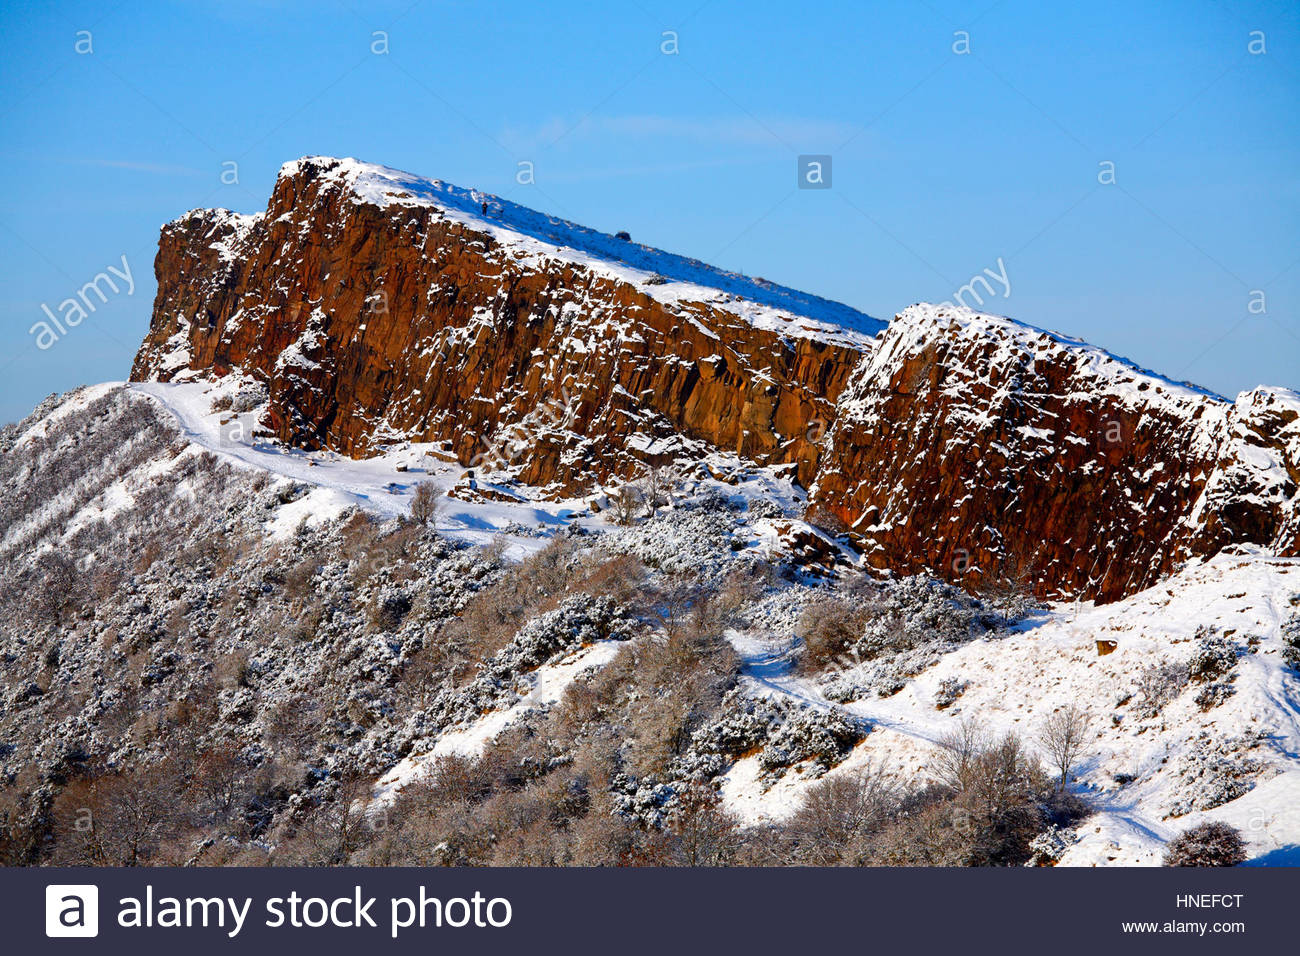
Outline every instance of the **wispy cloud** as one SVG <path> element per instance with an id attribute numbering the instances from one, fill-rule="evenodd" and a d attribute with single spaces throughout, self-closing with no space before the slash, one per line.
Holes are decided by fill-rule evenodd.
<path id="1" fill-rule="evenodd" d="M 748 165 L 762 161 L 754 158 L 726 159 L 728 158 L 633 166 L 622 166 L 591 168 L 575 170 L 546 170 L 545 177 L 548 182 L 582 182 L 598 179 L 612 179 L 642 177 L 663 176 L 705 169 Z"/>
<path id="2" fill-rule="evenodd" d="M 522 153 L 544 150 L 553 144 L 573 138 L 615 137 L 625 139 L 674 139 L 706 144 L 810 149 L 831 148 L 853 135 L 855 128 L 852 124 L 811 118 L 730 116 L 716 117 L 687 117 L 650 114 L 632 114 L 611 116 L 590 116 L 570 120 L 556 116 L 532 127 L 507 127 L 500 136 L 504 144 Z"/>
<path id="3" fill-rule="evenodd" d="M 161 175 L 188 176 L 203 175 L 203 171 L 183 166 L 133 161 L 95 158 L 56 159 L 56 162 L 105 168 L 115 168 Z"/>

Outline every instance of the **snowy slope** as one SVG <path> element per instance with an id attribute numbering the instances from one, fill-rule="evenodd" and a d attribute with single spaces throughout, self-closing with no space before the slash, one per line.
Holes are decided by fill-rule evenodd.
<path id="1" fill-rule="evenodd" d="M 267 529 L 277 537 L 289 538 L 299 523 L 320 524 L 355 506 L 384 517 L 409 514 L 415 483 L 430 481 L 444 494 L 435 522 L 438 532 L 450 538 L 481 546 L 504 538 L 506 558 L 517 559 L 543 548 L 551 538 L 572 526 L 583 529 L 604 529 L 611 526 L 603 512 L 592 512 L 592 503 L 608 503 L 604 493 L 574 499 L 530 498 L 535 490 L 522 485 L 496 486 L 479 479 L 474 486 L 493 495 L 468 494 L 469 500 L 456 496 L 467 492 L 466 469 L 445 449 L 435 444 L 402 442 L 383 455 L 356 460 L 328 451 L 303 451 L 271 439 L 255 437 L 260 408 L 241 413 L 213 411 L 213 401 L 236 394 L 243 383 L 236 374 L 214 382 L 205 379 L 170 383 L 133 383 L 128 387 L 157 401 L 175 417 L 188 441 L 242 467 L 261 469 L 279 477 L 313 486 L 308 494 L 279 508 Z M 780 468 L 758 468 L 732 454 L 713 453 L 700 463 L 705 473 L 727 476 L 728 481 L 696 477 L 688 487 L 774 502 L 783 509 L 792 510 L 802 494 Z M 782 545 L 772 534 L 758 534 L 753 546 L 770 552 Z"/>
<path id="2" fill-rule="evenodd" d="M 760 629 L 727 635 L 745 662 L 749 693 L 790 698 L 822 708 L 840 707 L 871 722 L 875 730 L 833 774 L 874 762 L 905 777 L 926 773 L 938 741 L 963 718 L 976 717 L 991 734 L 1014 730 L 1032 740 L 1047 713 L 1071 701 L 1088 701 L 1095 738 L 1078 773 L 1077 787 L 1102 810 L 1085 825 L 1063 862 L 1078 865 L 1157 863 L 1165 841 L 1203 818 L 1224 819 L 1244 828 L 1256 857 L 1300 843 L 1300 682 L 1280 661 L 1280 624 L 1300 609 L 1300 559 L 1283 559 L 1254 548 L 1233 548 L 1206 562 L 1196 561 L 1170 580 L 1118 603 L 1055 605 L 1003 637 L 979 639 L 943 657 L 892 697 L 837 705 L 824 698 L 816 681 L 794 675 L 790 665 L 797 612 L 769 615 Z M 429 479 L 445 490 L 455 487 L 463 470 L 436 446 L 407 445 L 378 458 L 357 460 L 250 439 L 258 411 L 238 416 L 210 411 L 213 398 L 238 389 L 237 380 L 133 385 L 173 412 L 190 440 L 237 463 L 316 486 L 314 491 L 280 508 L 267 530 L 287 537 L 299 521 L 320 522 L 356 505 L 385 516 L 406 513 L 414 481 Z M 441 533 L 482 545 L 504 535 L 515 558 L 534 551 L 569 524 L 608 530 L 604 517 L 590 512 L 585 501 L 462 501 L 450 497 L 437 519 Z M 1201 712 L 1191 684 L 1156 717 L 1141 717 L 1138 683 L 1144 669 L 1161 662 L 1185 664 L 1194 651 L 1196 630 L 1205 624 L 1234 639 L 1243 650 L 1232 696 L 1215 708 Z M 534 673 L 535 693 L 507 711 L 495 712 L 394 768 L 381 782 L 378 799 L 388 800 L 440 753 L 471 754 L 529 709 L 554 703 L 573 679 L 612 658 L 613 646 L 588 649 Z M 806 782 L 790 774 L 768 789 L 753 757 L 739 762 L 723 781 L 727 805 L 745 821 L 784 817 L 799 806 Z M 1230 759 L 1259 761 L 1246 794 L 1209 811 L 1186 810 L 1207 784 L 1203 765 L 1224 742 L 1233 742 Z M 742 496 L 795 503 L 795 489 L 760 473 L 726 489 Z M 941 682 L 955 679 L 968 685 L 954 705 L 940 712 L 934 702 Z M 765 518 L 748 525 L 753 547 L 775 548 Z M 1116 652 L 1098 657 L 1095 640 L 1118 640 Z M 535 537 L 508 533 L 519 528 L 536 528 Z"/>
<path id="3" fill-rule="evenodd" d="M 481 754 L 484 748 L 501 732 L 534 709 L 544 709 L 557 703 L 574 680 L 583 674 L 612 662 L 620 646 L 619 641 L 602 641 L 579 650 L 560 660 L 543 665 L 524 677 L 532 685 L 532 691 L 507 708 L 488 712 L 467 727 L 442 734 L 431 749 L 414 754 L 402 760 L 379 779 L 368 806 L 371 811 L 391 805 L 404 788 L 422 778 L 437 759 L 446 756 L 472 757 Z"/>
<path id="4" fill-rule="evenodd" d="M 871 720 L 876 729 L 832 775 L 871 763 L 906 777 L 927 773 L 937 743 L 963 719 L 975 718 L 993 735 L 1013 730 L 1032 741 L 1048 713 L 1074 701 L 1090 711 L 1092 739 L 1077 770 L 1075 787 L 1101 811 L 1080 826 L 1080 838 L 1061 861 L 1070 865 L 1158 864 L 1165 841 L 1205 819 L 1223 819 L 1241 827 L 1256 858 L 1300 845 L 1300 678 L 1280 663 L 1281 624 L 1300 610 L 1300 559 L 1279 559 L 1253 549 L 1235 549 L 1190 566 L 1168 581 L 1123 601 L 1098 607 L 1058 605 L 1004 637 L 975 641 L 951 653 L 891 698 L 848 703 L 843 709 Z M 1143 717 L 1138 682 L 1144 669 L 1162 661 L 1184 665 L 1195 651 L 1195 631 L 1206 624 L 1234 640 L 1241 651 L 1232 697 L 1204 712 L 1195 701 L 1199 685 L 1189 685 L 1156 716 Z M 832 708 L 813 681 L 793 675 L 787 663 L 792 634 L 731 634 L 732 641 L 747 662 L 753 693 L 791 697 Z M 746 820 L 781 819 L 798 807 L 805 783 L 790 778 L 764 790 L 753 757 L 732 768 L 723 788 L 729 806 Z M 1182 812 L 1215 790 L 1213 766 L 1219 758 L 1260 767 L 1241 782 L 1252 790 L 1208 811 Z M 945 678 L 968 684 L 957 702 L 943 711 L 936 708 L 936 694 Z M 1100 657 L 1094 642 L 1100 639 L 1118 641 L 1116 652 Z"/>
<path id="5" fill-rule="evenodd" d="M 1188 566 L 1155 587 L 1110 605 L 1056 604 L 1007 632 L 993 632 L 945 654 L 893 695 L 835 704 L 823 694 L 824 681 L 795 674 L 791 666 L 800 611 L 815 589 L 804 584 L 777 586 L 746 630 L 726 633 L 744 663 L 744 691 L 849 713 L 870 723 L 872 731 L 830 775 L 874 764 L 910 781 L 928 776 L 938 742 L 964 719 L 977 719 L 990 735 L 1014 731 L 1032 743 L 1049 713 L 1077 701 L 1091 713 L 1091 735 L 1072 784 L 1099 811 L 1079 826 L 1076 840 L 1061 860 L 1068 865 L 1156 865 L 1169 838 L 1205 819 L 1225 820 L 1243 830 L 1255 861 L 1293 863 L 1300 841 L 1300 675 L 1282 664 L 1282 625 L 1300 615 L 1300 562 L 1240 545 Z M 130 387 L 170 411 L 190 444 L 173 455 L 145 461 L 89 499 L 69 488 L 70 499 L 87 503 L 66 521 L 67 533 L 125 507 L 157 468 L 177 467 L 186 457 L 209 451 L 230 462 L 313 488 L 277 508 L 265 523 L 268 536 L 289 539 L 298 524 L 328 521 L 354 505 L 387 516 L 408 512 L 413 482 L 429 479 L 443 489 L 464 488 L 462 470 L 437 446 L 406 445 L 377 458 L 356 461 L 327 452 L 308 453 L 251 437 L 258 412 L 213 411 L 213 403 L 240 389 L 236 375 L 215 383 L 138 384 Z M 535 710 L 551 707 L 573 681 L 612 661 L 618 645 L 603 641 L 555 659 L 524 676 L 532 691 L 415 751 L 382 775 L 376 796 L 382 806 L 443 754 L 474 755 L 505 728 Z M 478 544 L 506 540 L 509 554 L 522 558 L 571 525 L 621 535 L 583 501 L 529 501 L 526 487 L 510 486 L 510 500 L 448 498 L 437 520 L 440 533 Z M 761 773 L 757 756 L 740 759 L 721 780 L 725 804 L 744 822 L 783 819 L 799 807 L 810 781 L 796 771 L 773 781 Z M 1227 696 L 1204 705 L 1197 700 L 1206 685 L 1185 683 L 1160 708 L 1148 709 L 1143 674 L 1160 664 L 1183 672 L 1201 644 L 1206 627 L 1231 645 L 1236 656 Z M 744 480 L 697 485 L 793 511 L 799 495 L 788 481 L 752 468 Z M 739 511 L 738 553 L 769 553 L 781 547 L 770 510 Z M 16 446 L 36 440 L 63 416 L 77 413 L 118 386 L 104 385 L 72 395 L 16 439 Z M 941 710 L 936 703 L 946 681 L 964 685 L 954 704 Z M 7 529 L 4 544 L 21 546 L 25 524 Z M 1114 653 L 1098 655 L 1097 640 L 1116 641 Z"/>

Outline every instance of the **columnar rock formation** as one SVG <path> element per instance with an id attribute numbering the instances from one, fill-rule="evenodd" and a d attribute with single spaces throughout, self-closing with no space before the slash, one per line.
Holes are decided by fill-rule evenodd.
<path id="1" fill-rule="evenodd" d="M 567 493 L 612 473 L 632 475 L 640 459 L 698 451 L 705 443 L 763 463 L 791 463 L 810 482 L 818 455 L 816 422 L 827 420 L 868 336 L 751 301 L 754 295 L 828 311 L 873 332 L 882 324 L 845 308 L 635 246 L 649 264 L 742 289 L 747 297 L 638 270 L 601 268 L 602 260 L 547 241 L 630 244 L 539 217 L 528 235 L 504 227 L 498 219 L 461 213 L 452 204 L 481 205 L 450 186 L 433 202 L 372 167 L 333 160 L 304 160 L 284 168 L 265 215 L 240 216 L 221 210 L 196 210 L 164 227 L 156 267 L 159 288 L 152 327 L 133 368 L 133 378 L 171 377 L 183 369 L 242 370 L 267 380 L 271 393 L 270 428 L 283 440 L 309 448 L 328 447 L 359 457 L 388 439 L 448 440 L 465 463 L 482 454 L 510 458 L 520 480 Z M 515 457 L 506 448 L 514 436 L 527 435 L 527 453 Z M 516 226 L 528 211 L 494 203 Z M 363 198 L 366 185 L 381 193 L 374 201 Z"/>
<path id="2" fill-rule="evenodd" d="M 1258 389 L 1232 402 L 1144 371 L 1089 346 L 1007 320 L 957 310 L 915 305 L 886 325 L 838 304 L 597 233 L 491 197 L 354 161 L 312 158 L 285 165 L 265 213 L 253 216 L 198 209 L 163 227 L 156 267 L 158 290 L 151 329 L 135 361 L 131 378 L 169 380 L 239 371 L 265 382 L 271 397 L 264 425 L 284 442 L 363 456 L 393 440 L 446 440 L 461 461 L 501 469 L 551 495 L 573 494 L 644 467 L 721 449 L 762 465 L 787 465 L 818 508 L 842 518 L 873 567 L 905 571 L 925 569 L 977 587 L 1013 576 L 1031 581 L 1040 593 L 1113 599 L 1148 585 L 1189 556 L 1248 541 L 1294 555 L 1300 545 L 1300 396 L 1282 389 Z"/>
<path id="3" fill-rule="evenodd" d="M 901 571 L 931 569 L 975 585 L 1009 577 L 1030 580 L 1042 592 L 1115 598 L 1147 587 L 1191 555 L 1214 553 L 1227 544 L 1248 541 L 1296 554 L 1300 528 L 1296 487 L 1300 479 L 1300 396 L 1287 390 L 1262 388 L 1243 394 L 1234 404 L 1203 390 L 1163 379 L 1099 349 L 1006 319 L 931 306 L 913 306 L 895 319 L 842 393 L 812 496 L 851 525 L 871 565 Z"/>

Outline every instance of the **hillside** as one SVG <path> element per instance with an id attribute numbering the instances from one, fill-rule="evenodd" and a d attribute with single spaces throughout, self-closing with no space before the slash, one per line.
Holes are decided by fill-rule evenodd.
<path id="1" fill-rule="evenodd" d="M 472 190 L 352 160 L 311 157 L 284 165 L 265 213 L 195 210 L 162 227 L 153 318 L 127 381 L 50 396 L 24 421 L 0 428 L 0 856 L 7 865 L 1153 865 L 1189 826 L 1219 820 L 1239 828 L 1254 864 L 1295 864 L 1300 827 L 1300 394 L 1262 386 L 1230 400 L 1167 378 L 1077 339 L 971 309 L 916 304 L 884 323 L 837 303 L 587 229 Z"/>
<path id="2" fill-rule="evenodd" d="M 264 388 L 268 402 L 258 430 L 296 447 L 370 458 L 401 442 L 440 443 L 460 462 L 556 499 L 580 497 L 656 466 L 688 467 L 715 452 L 732 453 L 757 466 L 786 466 L 830 528 L 842 524 L 873 568 L 928 572 L 973 587 L 1026 579 L 1040 595 L 1112 600 L 1146 588 L 1187 560 L 1235 543 L 1256 544 L 1290 556 L 1300 548 L 1300 398 L 1286 389 L 1258 389 L 1232 401 L 1166 379 L 1076 340 L 964 309 L 908 308 L 887 325 L 834 303 L 605 235 L 479 193 L 353 160 L 309 158 L 284 165 L 266 212 L 247 217 L 219 210 L 196 210 L 164 227 L 156 266 L 159 288 L 151 328 L 131 370 L 133 381 L 210 380 L 237 372 Z"/>
<path id="3" fill-rule="evenodd" d="M 139 840 L 148 860 L 190 862 L 688 862 L 706 833 L 717 862 L 1020 862 L 1030 853 L 969 830 L 914 832 L 906 817 L 855 836 L 833 861 L 819 856 L 837 841 L 803 802 L 833 799 L 837 781 L 886 780 L 880 819 L 892 819 L 891 800 L 924 801 L 926 818 L 971 812 L 918 788 L 945 781 L 944 743 L 974 720 L 986 741 L 1015 731 L 1034 762 L 1045 759 L 1039 736 L 1048 715 L 1080 701 L 1089 713 L 1089 735 L 1070 785 L 1088 809 L 1039 809 L 1018 827 L 1039 861 L 1081 865 L 1156 863 L 1165 840 L 1202 819 L 1226 819 L 1244 830 L 1253 859 L 1284 863 L 1300 841 L 1300 672 L 1300 561 L 1237 546 L 1118 603 L 1034 606 L 1018 594 L 976 599 L 923 577 L 873 583 L 796 515 L 800 491 L 770 468 L 734 485 L 702 474 L 672 487 L 657 507 L 624 525 L 561 501 L 446 497 L 430 530 L 401 521 L 415 480 L 456 489 L 464 470 L 416 445 L 367 462 L 228 437 L 232 379 L 220 384 L 100 386 L 46 402 L 30 419 L 4 432 L 3 629 L 5 852 L 53 852 L 55 860 L 116 859 L 58 834 L 75 806 L 108 807 L 125 788 L 184 811 L 158 815 Z M 452 774 L 476 788 L 461 817 L 420 809 L 446 800 Z M 805 645 L 839 621 L 844 644 L 830 659 L 809 661 Z M 511 838 L 480 842 L 497 813 L 531 821 Z M 1096 641 L 1118 642 L 1101 657 Z"/>

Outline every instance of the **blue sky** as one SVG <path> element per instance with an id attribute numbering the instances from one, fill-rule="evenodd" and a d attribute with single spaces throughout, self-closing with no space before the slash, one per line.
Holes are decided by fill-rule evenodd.
<path id="1" fill-rule="evenodd" d="M 487 190 L 591 226 L 841 300 L 882 318 L 915 301 L 943 301 L 982 270 L 1004 268 L 1011 287 L 984 307 L 1089 340 L 1156 370 L 1230 394 L 1261 383 L 1300 387 L 1300 8 L 1293 0 L 1042 3 L 1037 0 L 922 0 L 895 3 L 686 0 L 578 3 L 199 0 L 183 3 L 4 5 L 0 147 L 10 184 L 0 197 L 0 421 L 21 417 L 44 395 L 86 382 L 124 378 L 150 315 L 158 226 L 194 206 L 263 209 L 280 163 L 307 154 L 349 155 Z M 125 255 L 133 279 L 46 350 L 28 330 L 52 308 Z M 798 154 L 832 155 L 831 189 L 796 190 Z M 534 163 L 536 184 L 517 185 L 518 162 Z M 229 162 L 238 163 L 238 185 L 221 183 Z"/>

